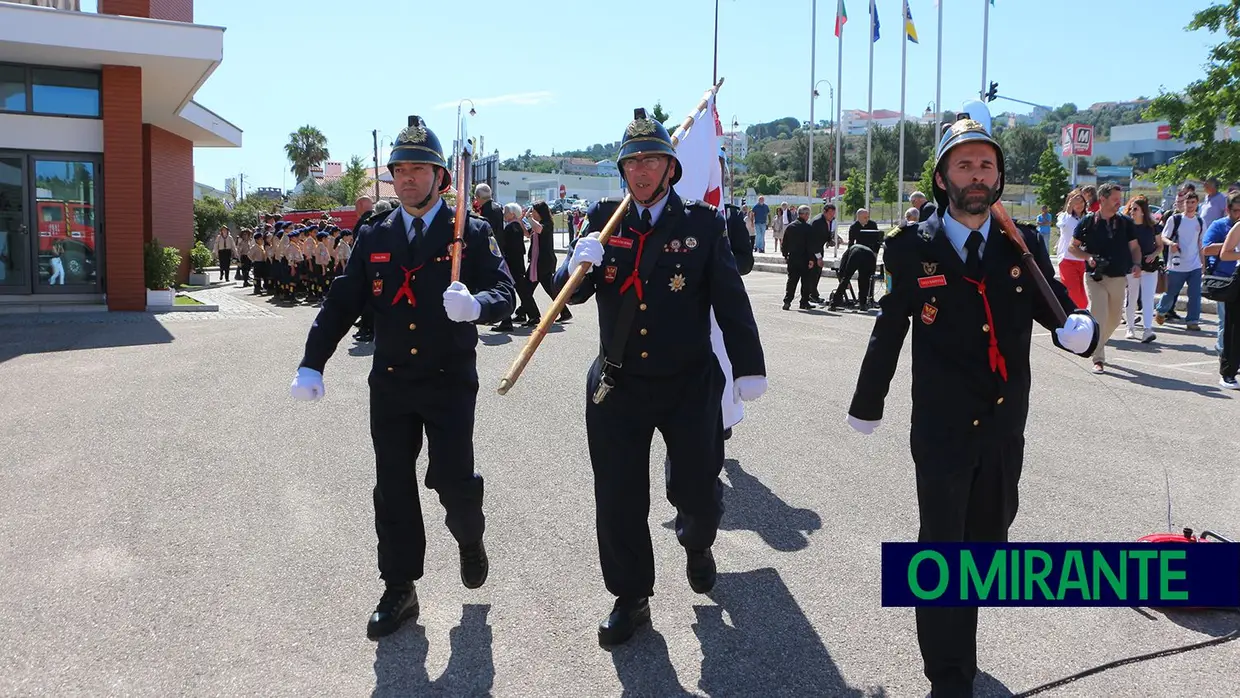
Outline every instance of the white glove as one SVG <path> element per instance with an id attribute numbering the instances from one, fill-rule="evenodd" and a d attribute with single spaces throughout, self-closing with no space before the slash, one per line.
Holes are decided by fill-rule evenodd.
<path id="1" fill-rule="evenodd" d="M 448 318 L 455 322 L 472 322 L 478 319 L 481 313 L 481 306 L 478 300 L 471 294 L 466 286 L 461 281 L 455 281 L 450 284 L 443 294 L 444 307 Z"/>
<path id="2" fill-rule="evenodd" d="M 880 425 L 883 420 L 863 420 L 856 418 L 848 414 L 847 421 L 848 425 L 857 431 L 863 434 L 868 435 L 872 434 Z"/>
<path id="3" fill-rule="evenodd" d="M 734 384 L 734 393 L 739 400 L 747 402 L 755 400 L 759 398 L 766 392 L 768 385 L 767 380 L 765 376 L 746 376 L 735 379 Z"/>
<path id="4" fill-rule="evenodd" d="M 301 366 L 297 371 L 296 375 L 290 387 L 290 393 L 293 398 L 300 401 L 316 401 L 325 395 L 325 389 L 321 372 Z"/>
<path id="5" fill-rule="evenodd" d="M 1078 355 L 1088 350 L 1093 338 L 1095 323 L 1088 315 L 1074 314 L 1068 316 L 1063 327 L 1056 330 L 1056 334 L 1061 346 Z"/>
<path id="6" fill-rule="evenodd" d="M 583 262 L 588 262 L 595 267 L 602 263 L 604 252 L 603 247 L 599 239 L 600 234 L 596 232 L 578 240 L 574 248 L 570 263 L 570 269 L 574 269 Z"/>

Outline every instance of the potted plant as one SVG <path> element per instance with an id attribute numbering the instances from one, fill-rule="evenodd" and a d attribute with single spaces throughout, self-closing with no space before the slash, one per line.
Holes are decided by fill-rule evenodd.
<path id="1" fill-rule="evenodd" d="M 144 246 L 144 272 L 147 291 L 147 310 L 169 308 L 174 305 L 175 293 L 173 286 L 181 261 L 181 253 L 177 248 L 164 247 L 156 238 Z"/>
<path id="2" fill-rule="evenodd" d="M 189 254 L 192 272 L 189 277 L 189 285 L 194 286 L 205 286 L 209 284 L 209 279 L 205 269 L 213 260 L 213 256 L 210 250 L 200 241 L 196 241 Z"/>

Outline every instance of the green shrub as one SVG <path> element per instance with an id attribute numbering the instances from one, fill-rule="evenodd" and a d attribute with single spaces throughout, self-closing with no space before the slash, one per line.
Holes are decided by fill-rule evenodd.
<path id="1" fill-rule="evenodd" d="M 212 252 L 200 241 L 196 241 L 190 252 L 190 261 L 191 267 L 196 274 L 201 274 L 205 273 L 206 267 L 212 263 L 213 259 Z"/>
<path id="2" fill-rule="evenodd" d="M 163 290 L 172 288 L 176 280 L 176 275 L 181 263 L 181 252 L 175 247 L 164 247 L 156 238 L 144 246 L 144 272 L 146 287 L 151 290 Z"/>

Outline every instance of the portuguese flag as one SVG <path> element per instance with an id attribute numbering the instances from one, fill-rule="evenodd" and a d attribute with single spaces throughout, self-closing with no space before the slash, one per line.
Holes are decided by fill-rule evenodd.
<path id="1" fill-rule="evenodd" d="M 843 0 L 839 0 L 835 28 L 835 36 L 840 37 L 841 36 L 844 24 L 847 22 L 848 18 L 845 5 Z"/>

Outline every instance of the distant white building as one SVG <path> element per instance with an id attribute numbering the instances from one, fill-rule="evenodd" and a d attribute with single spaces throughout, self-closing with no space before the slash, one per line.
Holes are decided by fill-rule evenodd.
<path id="1" fill-rule="evenodd" d="M 720 138 L 722 147 L 726 156 L 729 161 L 736 161 L 738 164 L 746 158 L 749 152 L 749 139 L 746 133 L 742 131 L 736 131 L 734 132 L 725 132 Z M 735 150 L 735 157 L 733 157 L 733 150 Z"/>
<path id="2" fill-rule="evenodd" d="M 870 113 L 863 110 L 843 110 L 841 125 L 845 135 L 865 135 L 870 119 Z M 899 112 L 888 110 L 874 110 L 873 115 L 873 125 L 891 128 L 899 125 L 901 117 Z M 916 122 L 924 121 L 919 117 L 911 117 L 905 116 L 906 121 Z"/>
<path id="3" fill-rule="evenodd" d="M 578 198 L 593 202 L 605 197 L 623 197 L 623 191 L 620 177 L 528 172 L 499 170 L 494 199 L 500 203 L 516 202 L 522 205 L 539 201 L 552 201 L 560 197 L 561 186 L 566 198 Z"/>

